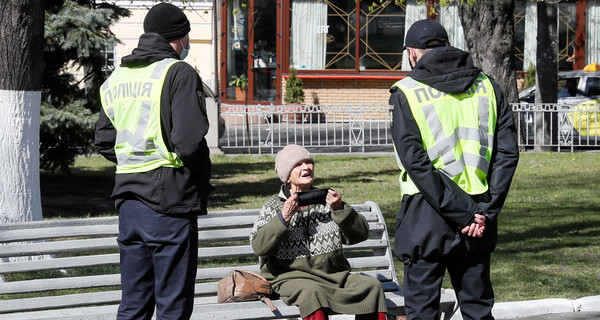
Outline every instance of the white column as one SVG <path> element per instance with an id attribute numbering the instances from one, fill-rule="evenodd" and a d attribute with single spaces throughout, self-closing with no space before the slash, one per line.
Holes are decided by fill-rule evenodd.
<path id="1" fill-rule="evenodd" d="M 438 22 L 443 25 L 446 30 L 448 34 L 450 45 L 461 50 L 465 50 L 465 46 L 464 33 L 458 11 L 457 5 L 449 5 L 440 9 L 440 13 L 438 16 Z"/>
<path id="2" fill-rule="evenodd" d="M 600 63 L 600 0 L 587 0 L 586 21 L 586 36 L 585 59 L 585 64 L 596 63 L 594 62 Z"/>
<path id="3" fill-rule="evenodd" d="M 206 103 L 207 115 L 209 123 L 209 130 L 206 135 L 205 138 L 210 151 L 210 155 L 216 155 L 223 154 L 222 150 L 219 148 L 218 139 L 219 141 L 218 127 L 219 129 L 218 103 L 214 99 L 210 98 L 205 98 Z"/>
<path id="4" fill-rule="evenodd" d="M 427 18 L 427 6 L 418 4 L 416 0 L 407 0 L 406 3 L 405 33 L 404 38 L 406 38 L 406 33 L 412 24 L 417 21 Z M 408 55 L 403 51 L 403 56 L 402 69 L 400 70 L 406 71 L 410 71 L 411 69 L 408 59 Z M 400 45 L 404 46 L 404 42 Z"/>
<path id="5" fill-rule="evenodd" d="M 530 66 L 536 66 L 537 35 L 537 6 L 536 2 L 526 1 L 525 33 L 524 44 L 524 58 L 523 67 L 524 71 L 528 70 Z"/>

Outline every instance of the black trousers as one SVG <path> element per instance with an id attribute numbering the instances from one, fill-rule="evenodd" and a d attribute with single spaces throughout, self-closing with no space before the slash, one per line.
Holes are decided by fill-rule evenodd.
<path id="1" fill-rule="evenodd" d="M 494 320 L 491 312 L 494 302 L 494 295 L 490 279 L 490 253 L 475 255 L 463 255 L 453 256 L 434 261 L 418 260 L 404 265 L 404 272 L 403 291 L 405 298 L 407 320 L 440 320 L 439 305 L 443 278 L 447 269 L 451 279 L 452 286 L 456 293 L 458 302 L 464 320 Z"/>
<path id="2" fill-rule="evenodd" d="M 120 257 L 122 292 L 122 298 L 119 308 L 117 319 L 151 319 L 156 306 L 156 319 L 189 319 L 193 308 L 195 281 L 197 267 L 198 235 L 197 217 L 193 216 L 181 217 L 169 216 L 156 212 L 139 201 L 127 200 L 119 207 L 119 233 L 118 240 L 120 251 Z"/>

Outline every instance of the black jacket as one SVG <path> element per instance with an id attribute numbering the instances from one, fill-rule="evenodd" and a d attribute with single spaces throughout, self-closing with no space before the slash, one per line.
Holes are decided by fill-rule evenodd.
<path id="1" fill-rule="evenodd" d="M 164 167 L 143 173 L 116 174 L 115 185 L 112 196 L 116 203 L 117 208 L 125 199 L 138 199 L 156 211 L 167 214 L 206 214 L 206 198 L 213 188 L 210 184 L 211 163 L 207 144 L 204 138 L 209 128 L 201 80 L 195 69 L 185 62 L 174 63 L 167 73 L 161 96 L 161 123 L 163 136 L 170 151 L 176 153 L 183 163 L 183 167 L 177 168 Z M 167 58 L 180 59 L 177 53 L 163 37 L 155 33 L 146 33 L 140 37 L 138 45 L 131 54 L 122 58 L 121 65 L 126 67 L 143 66 Z M 95 133 L 95 145 L 98 152 L 109 160 L 116 163 L 116 158 L 114 150 L 116 131 L 105 113 L 101 110 Z"/>
<path id="2" fill-rule="evenodd" d="M 394 106 L 393 112 L 392 135 L 398 156 L 420 192 L 414 195 L 405 195 L 398 213 L 395 237 L 395 255 L 402 261 L 406 262 L 424 258 L 436 258 L 457 254 L 493 251 L 497 242 L 497 217 L 505 201 L 518 161 L 518 145 L 512 111 L 499 85 L 492 80 L 498 108 L 498 117 L 495 131 L 492 158 L 487 178 L 489 185 L 489 191 L 482 195 L 470 196 L 445 175 L 434 168 L 423 146 L 419 129 L 410 109 L 408 102 L 402 91 L 394 87 L 391 91 L 390 104 Z M 470 88 L 481 71 L 473 65 L 469 53 L 452 47 L 444 47 L 435 49 L 423 55 L 409 75 L 413 79 L 446 93 L 460 93 Z M 480 238 L 467 237 L 460 232 L 459 228 L 471 224 L 475 213 L 488 214 L 484 236 Z"/>

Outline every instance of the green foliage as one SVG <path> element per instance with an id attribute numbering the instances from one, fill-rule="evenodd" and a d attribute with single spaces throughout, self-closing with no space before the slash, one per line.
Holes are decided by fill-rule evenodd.
<path id="1" fill-rule="evenodd" d="M 527 88 L 535 84 L 536 82 L 536 68 L 534 65 L 530 65 L 528 69 L 526 74 L 524 76 L 524 84 L 523 88 Z"/>
<path id="2" fill-rule="evenodd" d="M 40 168 L 45 169 L 54 170 L 58 168 L 65 172 L 69 172 L 69 168 L 74 162 L 77 155 L 91 152 L 96 121 L 99 116 L 83 106 L 84 102 L 82 99 L 70 105 L 64 106 L 60 109 L 48 104 L 43 104 L 41 110 L 40 139 Z"/>
<path id="3" fill-rule="evenodd" d="M 100 108 L 98 89 L 107 76 L 106 68 L 107 62 L 104 55 L 103 50 L 112 48 L 118 41 L 109 28 L 113 22 L 123 16 L 129 16 L 129 11 L 108 4 L 94 5 L 94 0 L 66 1 L 45 1 L 46 14 L 45 19 L 45 45 L 44 60 L 45 68 L 43 78 L 43 99 L 56 107 L 67 104 L 75 98 L 84 98 L 88 100 L 87 107 L 98 112 Z M 76 82 L 72 71 L 83 72 L 83 79 Z"/>
<path id="4" fill-rule="evenodd" d="M 303 84 L 302 79 L 298 78 L 296 68 L 290 67 L 289 77 L 287 79 L 285 89 L 286 89 L 284 97 L 284 102 L 287 104 L 296 104 L 304 102 L 304 95 Z"/>
<path id="5" fill-rule="evenodd" d="M 229 83 L 230 87 L 231 86 L 239 87 L 241 90 L 245 91 L 247 87 L 247 78 L 245 74 L 241 74 L 240 76 L 234 75 L 233 74 L 232 79 Z"/>
<path id="6" fill-rule="evenodd" d="M 97 3 L 93 0 L 45 0 L 44 4 L 45 10 L 45 45 L 43 58 L 45 67 L 42 82 L 42 114 L 40 138 L 40 162 L 43 168 L 67 170 L 69 165 L 73 163 L 76 150 L 89 150 L 91 146 L 93 131 L 89 131 L 84 123 L 89 114 L 100 111 L 99 88 L 108 75 L 107 63 L 103 50 L 112 48 L 118 41 L 109 29 L 112 23 L 121 17 L 130 15 L 129 11 L 107 3 Z M 83 78 L 78 80 L 72 72 L 83 73 Z M 60 137 L 45 136 L 59 131 Z"/>

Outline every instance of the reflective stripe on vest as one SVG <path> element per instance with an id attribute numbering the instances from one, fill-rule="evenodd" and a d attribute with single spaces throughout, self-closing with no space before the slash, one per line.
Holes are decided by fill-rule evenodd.
<path id="1" fill-rule="evenodd" d="M 457 94 L 448 94 L 435 89 L 408 77 L 393 84 L 403 91 L 409 103 L 412 114 L 416 121 L 420 131 L 424 147 L 435 168 L 442 172 L 451 179 L 466 192 L 470 194 L 480 194 L 488 191 L 487 178 L 493 148 L 494 130 L 496 126 L 497 116 L 497 107 L 495 95 L 491 82 L 485 75 L 480 74 L 470 89 L 463 93 Z M 401 194 L 412 194 L 420 192 L 408 175 L 396 153 L 397 162 L 401 171 L 400 178 L 400 184 Z"/>
<path id="2" fill-rule="evenodd" d="M 183 163 L 174 152 L 169 152 L 166 144 L 162 135 L 160 113 L 160 103 L 162 91 L 167 72 L 173 64 L 181 61 L 174 59 L 165 59 L 144 67 L 138 68 L 130 68 L 118 67 L 103 84 L 100 90 L 102 106 L 104 111 L 117 131 L 115 146 L 115 152 L 117 159 L 117 174 L 123 173 L 146 172 L 161 167 L 180 167 Z"/>

